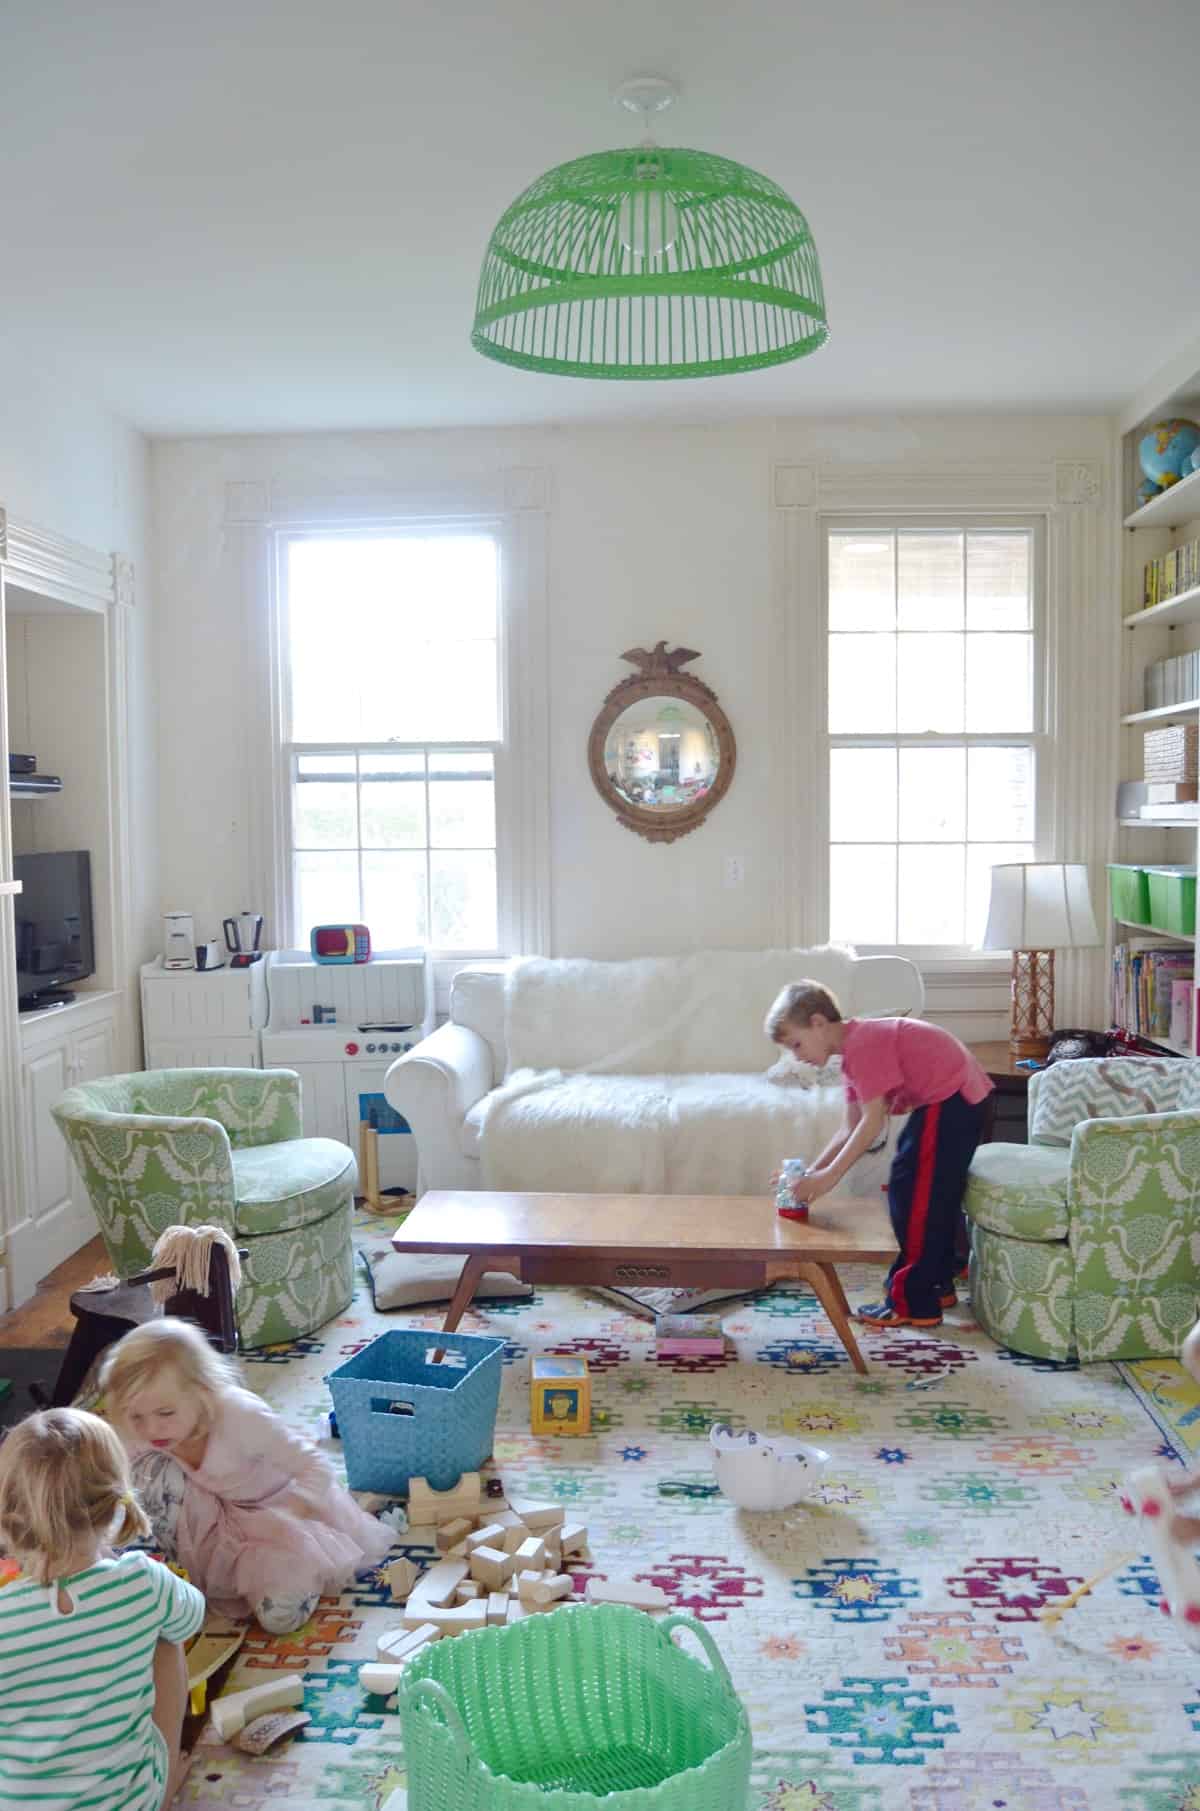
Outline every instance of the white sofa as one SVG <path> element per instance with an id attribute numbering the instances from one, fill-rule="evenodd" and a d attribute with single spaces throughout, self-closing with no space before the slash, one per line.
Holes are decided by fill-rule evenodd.
<path id="1" fill-rule="evenodd" d="M 899 956 L 859 958 L 849 949 L 710 952 L 622 962 L 530 958 L 465 966 L 452 981 L 449 1020 L 389 1068 L 386 1098 L 407 1120 L 417 1141 L 419 1190 L 487 1188 L 552 1191 L 759 1194 L 782 1157 L 815 1155 L 837 1126 L 843 1098 L 835 1066 L 820 1072 L 782 1060 L 761 1029 L 765 1013 L 783 984 L 809 976 L 834 989 L 848 1017 L 919 1014 L 924 990 L 918 968 Z M 863 1159 L 847 1185 L 868 1194 L 883 1180 L 884 1162 Z"/>

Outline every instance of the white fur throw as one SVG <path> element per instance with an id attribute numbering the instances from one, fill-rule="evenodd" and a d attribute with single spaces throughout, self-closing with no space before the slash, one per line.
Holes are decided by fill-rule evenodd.
<path id="1" fill-rule="evenodd" d="M 761 1074 L 775 1054 L 763 1030 L 764 1016 L 784 984 L 809 977 L 834 990 L 846 1011 L 853 1011 L 853 951 L 827 945 L 817 949 L 744 952 L 720 951 L 618 962 L 531 958 L 513 965 L 507 986 L 507 1048 L 510 1080 L 518 1071 L 588 1071 L 627 1075 Z"/>
<path id="2" fill-rule="evenodd" d="M 495 1092 L 489 1106 L 480 1143 L 485 1188 L 551 1192 L 578 1189 L 585 1177 L 587 1192 L 760 1195 L 769 1193 L 771 1173 L 784 1157 L 799 1156 L 812 1160 L 836 1130 L 844 1106 L 841 1085 L 827 1078 L 810 1086 L 779 1086 L 763 1074 L 607 1075 L 524 1071 Z M 850 1193 L 876 1197 L 886 1174 L 890 1151 L 861 1159 L 842 1186 Z"/>

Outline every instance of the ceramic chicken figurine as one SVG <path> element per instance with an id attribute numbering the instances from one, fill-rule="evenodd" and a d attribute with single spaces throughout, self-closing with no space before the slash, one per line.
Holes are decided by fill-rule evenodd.
<path id="1" fill-rule="evenodd" d="M 736 1432 L 724 1423 L 716 1423 L 710 1431 L 710 1448 L 714 1473 L 723 1492 L 740 1508 L 753 1511 L 778 1511 L 794 1506 L 811 1488 L 819 1471 L 827 1464 L 830 1455 L 822 1449 L 791 1441 L 766 1441 L 751 1430 Z"/>

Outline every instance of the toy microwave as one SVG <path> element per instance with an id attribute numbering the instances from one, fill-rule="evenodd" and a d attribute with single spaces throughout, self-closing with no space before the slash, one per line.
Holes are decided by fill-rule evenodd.
<path id="1" fill-rule="evenodd" d="M 371 942 L 369 928 L 361 924 L 323 925 L 312 928 L 310 935 L 310 953 L 316 963 L 329 965 L 361 963 L 367 962 L 371 956 Z"/>

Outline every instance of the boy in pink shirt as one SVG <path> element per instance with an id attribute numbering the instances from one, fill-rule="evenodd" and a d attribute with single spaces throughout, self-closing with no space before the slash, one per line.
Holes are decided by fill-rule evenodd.
<path id="1" fill-rule="evenodd" d="M 940 1324 L 943 1306 L 953 1306 L 954 1238 L 970 1163 L 980 1139 L 991 1081 L 968 1050 L 950 1033 L 924 1021 L 901 1018 L 844 1020 L 835 996 L 815 982 L 801 981 L 785 987 L 767 1015 L 766 1033 L 802 1061 L 819 1067 L 835 1055 L 841 1056 L 846 1105 L 841 1127 L 805 1175 L 791 1185 L 798 1207 L 833 1189 L 857 1159 L 880 1140 L 891 1114 L 907 1114 L 888 1179 L 889 1210 L 900 1253 L 888 1274 L 886 1302 L 858 1310 L 857 1318 L 869 1325 L 931 1327 Z"/>

